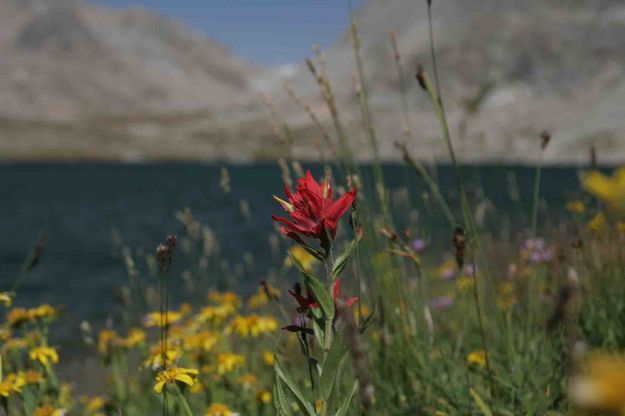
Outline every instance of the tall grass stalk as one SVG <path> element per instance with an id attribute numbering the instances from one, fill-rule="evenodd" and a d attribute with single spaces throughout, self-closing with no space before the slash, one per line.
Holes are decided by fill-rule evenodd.
<path id="1" fill-rule="evenodd" d="M 362 61 L 361 40 L 354 14 L 351 0 L 347 0 L 348 9 L 350 17 L 350 30 L 351 38 L 358 78 L 357 93 L 364 127 L 368 137 L 374 164 L 374 170 L 376 185 L 376 194 L 385 219 L 388 223 L 392 223 L 389 204 L 384 185 L 384 177 L 381 165 L 377 133 L 369 102 L 369 98 L 363 62 Z"/>
<path id="2" fill-rule="evenodd" d="M 336 145 L 332 141 L 330 134 L 315 111 L 310 104 L 302 99 L 296 94 L 291 85 L 285 83 L 284 89 L 288 96 L 302 109 L 306 112 L 310 119 L 319 131 L 321 134 L 325 144 L 330 150 L 330 155 L 336 155 Z M 321 152 L 321 157 L 325 159 L 325 152 Z"/>
<path id="3" fill-rule="evenodd" d="M 537 235 L 538 209 L 539 211 L 540 195 L 541 179 L 545 153 L 550 139 L 549 134 L 550 133 L 544 132 L 541 135 L 542 141 L 538 161 L 536 167 L 534 184 L 533 191 L 532 213 L 531 222 L 531 238 L 536 239 Z"/>
<path id="4" fill-rule="evenodd" d="M 274 133 L 284 144 L 289 158 L 292 158 L 293 154 L 294 136 L 289 126 L 280 116 L 271 98 L 267 94 L 261 93 L 261 99 L 271 115 L 271 126 Z"/>
<path id="5" fill-rule="evenodd" d="M 454 227 L 457 222 L 448 204 L 440 191 L 439 185 L 430 174 L 421 162 L 411 156 L 406 143 L 396 142 L 395 145 L 401 152 L 404 160 L 407 164 L 413 167 L 425 182 L 435 199 L 442 209 L 450 227 Z M 404 120 L 404 133 L 406 140 L 413 139 L 413 132 L 411 127 L 404 67 L 403 66 L 401 53 L 398 42 L 396 32 L 391 32 L 389 36 L 393 53 L 394 62 L 396 67 L 398 82 L 400 86 L 400 94 Z"/>
<path id="6" fill-rule="evenodd" d="M 395 64 L 397 73 L 397 77 L 400 88 L 400 95 L 404 120 L 404 134 L 407 140 L 413 136 L 410 120 L 410 115 L 408 101 L 405 72 L 402 61 L 396 32 L 391 32 L 389 35 Z"/>
<path id="7" fill-rule="evenodd" d="M 323 54 L 318 46 L 314 46 L 313 49 L 319 63 L 319 67 L 310 59 L 306 60 L 307 67 L 317 83 L 327 108 L 331 117 L 337 139 L 341 160 L 345 168 L 348 173 L 356 173 L 356 169 L 352 155 L 349 146 L 347 136 L 340 117 L 335 96 L 329 78 L 325 69 L 325 59 Z"/>

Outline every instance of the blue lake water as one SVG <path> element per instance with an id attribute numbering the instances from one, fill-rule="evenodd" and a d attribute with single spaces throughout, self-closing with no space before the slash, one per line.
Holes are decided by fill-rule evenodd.
<path id="1" fill-rule="evenodd" d="M 112 230 L 117 228 L 128 246 L 151 252 L 168 233 L 182 233 L 184 226 L 173 216 L 177 210 L 189 207 L 197 219 L 211 226 L 220 242 L 222 256 L 236 263 L 244 251 L 252 254 L 259 279 L 266 270 L 271 256 L 267 236 L 274 231 L 270 215 L 280 211 L 271 194 L 282 194 L 280 169 L 275 165 L 227 166 L 231 179 L 231 192 L 225 194 L 219 187 L 221 166 L 196 164 L 159 164 L 147 165 L 109 164 L 2 164 L 0 168 L 0 291 L 9 289 L 42 230 L 49 236 L 40 264 L 21 285 L 17 304 L 29 306 L 44 302 L 65 305 L 68 314 L 59 330 L 60 334 L 77 333 L 81 318 L 101 323 L 111 312 L 116 288 L 127 281 L 124 264 L 112 251 Z M 512 218 L 517 227 L 528 226 L 535 169 L 524 167 L 482 166 L 463 168 L 463 174 L 475 199 L 488 198 L 499 210 L 500 215 Z M 425 186 L 412 169 L 401 165 L 388 165 L 383 168 L 387 186 L 392 192 L 406 188 L 412 207 L 420 209 L 423 226 L 433 238 L 448 243 L 449 233 L 437 207 L 419 208 Z M 542 213 L 542 221 L 547 222 L 559 212 L 565 201 L 579 193 L 577 168 L 547 168 L 543 175 L 543 197 L 553 209 Z M 457 205 L 455 180 L 450 167 L 439 167 L 438 176 L 444 193 Z M 239 209 L 241 199 L 249 203 L 252 220 L 247 222 Z M 394 212 L 399 224 L 405 222 L 405 212 Z M 371 177 L 371 168 L 363 167 L 365 180 Z M 511 188 L 518 188 L 519 200 L 511 196 Z M 323 172 L 320 165 L 310 165 L 316 174 Z"/>

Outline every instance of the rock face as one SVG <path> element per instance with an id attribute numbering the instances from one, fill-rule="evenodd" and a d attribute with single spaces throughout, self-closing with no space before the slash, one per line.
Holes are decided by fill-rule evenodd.
<path id="1" fill-rule="evenodd" d="M 78 0 L 0 0 L 0 116 L 13 119 L 70 120 L 98 114 L 125 115 L 129 113 L 144 113 L 222 109 L 246 100 L 249 96 L 248 78 L 253 71 L 248 64 L 232 56 L 221 46 L 197 34 L 180 24 L 140 9 L 125 11 L 102 9 Z"/>
<path id="2" fill-rule="evenodd" d="M 551 161 L 585 161 L 592 145 L 596 145 L 603 160 L 625 160 L 625 96 L 622 79 L 625 68 L 625 48 L 621 47 L 625 34 L 625 5 L 620 0 L 565 0 L 552 2 L 540 0 L 433 0 L 433 25 L 441 85 L 452 130 L 462 157 L 468 160 L 518 161 L 535 159 L 537 154 L 537 138 L 543 128 L 554 133 L 553 145 L 546 156 Z M 426 0 L 370 0 L 356 14 L 369 93 L 381 134 L 381 153 L 388 157 L 398 158 L 393 143 L 401 139 L 402 111 L 399 93 L 402 88 L 394 62 L 389 33 L 395 31 L 402 56 L 406 76 L 404 83 L 411 113 L 413 128 L 419 139 L 411 142 L 415 156 L 445 159 L 446 153 L 430 104 L 414 78 L 416 63 L 423 64 L 433 79 Z M 334 46 L 325 52 L 328 72 L 345 108 L 355 107 L 354 81 L 356 70 L 350 36 L 347 32 Z M 304 66 L 291 80 L 302 95 L 315 89 Z M 358 121 L 359 114 L 356 108 L 354 119 Z"/>
<path id="3" fill-rule="evenodd" d="M 223 47 L 178 23 L 141 9 L 114 10 L 97 7 L 83 0 L 0 0 L 0 159 L 117 159 L 132 160 L 171 159 L 222 159 L 242 161 L 274 159 L 284 154 L 307 160 L 336 154 L 323 140 L 336 141 L 331 119 L 304 64 L 292 64 L 279 69 L 255 67 L 228 53 Z M 433 0 L 433 22 L 443 97 L 457 154 L 465 161 L 535 161 L 539 147 L 538 135 L 546 128 L 554 137 L 545 158 L 553 162 L 584 161 L 594 145 L 601 161 L 625 161 L 625 47 L 625 6 L 621 0 Z M 431 105 L 413 77 L 416 62 L 423 64 L 432 76 L 426 0 L 368 0 L 356 14 L 369 95 L 378 135 L 380 156 L 388 161 L 402 158 L 394 142 L 405 141 L 416 158 L 447 160 L 447 151 Z M 372 158 L 356 97 L 354 83 L 356 69 L 349 31 L 325 52 L 328 72 L 338 98 L 341 117 L 355 158 L 362 161 Z M 290 81 L 297 95 L 309 103 L 330 134 L 319 132 L 300 105 L 283 93 L 283 82 Z M 290 125 L 290 135 L 257 99 L 257 89 L 271 95 L 278 113 Z M 398 79 L 388 32 L 396 33 L 406 76 L 402 83 Z M 412 136 L 407 140 L 401 91 L 405 91 Z"/>
<path id="4" fill-rule="evenodd" d="M 608 65 L 625 61 L 625 52 L 621 40 L 625 35 L 625 5 L 620 0 L 565 0 L 554 2 L 535 0 L 518 1 L 514 0 L 433 0 L 433 17 L 436 46 L 441 74 L 452 94 L 460 85 L 467 89 L 488 83 L 500 84 L 525 83 L 544 93 L 566 93 L 589 81 Z M 389 44 L 389 32 L 396 32 L 405 62 L 413 68 L 416 62 L 430 64 L 426 0 L 370 0 L 356 15 L 362 42 L 366 66 L 374 87 L 381 90 L 396 87 L 396 76 Z M 347 33 L 327 54 L 331 73 L 344 73 L 350 77 L 353 66 L 350 40 Z"/>

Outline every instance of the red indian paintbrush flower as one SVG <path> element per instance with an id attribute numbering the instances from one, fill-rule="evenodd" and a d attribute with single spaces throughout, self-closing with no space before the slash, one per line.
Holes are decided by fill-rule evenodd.
<path id="1" fill-rule="evenodd" d="M 300 234 L 315 239 L 322 239 L 326 229 L 331 239 L 335 237 L 338 221 L 352 204 L 356 197 L 356 189 L 347 192 L 335 201 L 332 200 L 332 189 L 328 178 L 319 184 L 307 170 L 306 177 L 298 179 L 294 194 L 285 185 L 285 191 L 288 201 L 283 200 L 275 196 L 274 197 L 290 215 L 291 219 L 279 217 L 272 215 L 272 220 L 285 224 L 279 228 L 283 233 L 301 243 Z"/>

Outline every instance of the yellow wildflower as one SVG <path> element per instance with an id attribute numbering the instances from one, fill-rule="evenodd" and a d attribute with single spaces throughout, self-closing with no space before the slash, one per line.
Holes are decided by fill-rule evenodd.
<path id="1" fill-rule="evenodd" d="M 185 350 L 200 350 L 205 352 L 209 352 L 216 346 L 219 341 L 219 335 L 213 332 L 209 331 L 203 331 L 198 333 L 185 336 L 182 345 Z"/>
<path id="2" fill-rule="evenodd" d="M 583 214 L 585 211 L 585 204 L 580 200 L 573 200 L 575 201 L 571 201 L 566 204 L 566 209 L 570 212 L 574 214 Z"/>
<path id="3" fill-rule="evenodd" d="M 133 348 L 144 343 L 146 339 L 146 333 L 142 330 L 138 328 L 133 328 L 129 330 L 128 335 L 125 339 L 121 340 L 121 344 L 127 348 Z"/>
<path id="4" fill-rule="evenodd" d="M 234 313 L 234 309 L 228 306 L 208 306 L 203 308 L 202 308 L 198 316 L 199 320 L 202 322 L 210 322 L 214 324 L 218 325 L 224 322 L 226 318 Z"/>
<path id="5" fill-rule="evenodd" d="M 516 289 L 514 283 L 511 281 L 506 281 L 501 284 L 499 288 L 499 295 L 496 300 L 496 303 L 499 308 L 504 311 L 509 310 L 513 307 L 516 302 Z"/>
<path id="6" fill-rule="evenodd" d="M 28 342 L 26 339 L 22 338 L 11 338 L 6 342 L 5 347 L 8 350 L 20 350 L 28 348 Z"/>
<path id="7" fill-rule="evenodd" d="M 354 319 L 357 323 L 360 313 L 362 313 L 363 320 L 369 316 L 370 312 L 367 306 L 363 304 L 363 305 L 360 306 L 360 311 L 358 307 L 354 307 L 353 314 Z"/>
<path id="8" fill-rule="evenodd" d="M 467 292 L 473 289 L 474 285 L 475 285 L 474 278 L 471 276 L 462 276 L 456 280 L 456 285 L 457 289 L 461 292 Z"/>
<path id="9" fill-rule="evenodd" d="M 0 384 L 0 396 L 7 398 L 11 395 L 15 393 L 21 393 L 23 387 L 25 383 L 23 378 L 16 374 L 7 374 L 4 378 Z"/>
<path id="10" fill-rule="evenodd" d="M 73 386 L 69 383 L 65 382 L 61 384 L 59 398 L 59 405 L 65 408 L 70 406 L 73 396 Z"/>
<path id="11" fill-rule="evenodd" d="M 218 374 L 221 375 L 229 373 L 235 370 L 239 366 L 243 364 L 244 360 L 244 356 L 234 353 L 226 352 L 218 355 L 217 358 L 217 365 L 216 369 Z"/>
<path id="12" fill-rule="evenodd" d="M 204 416 L 236 416 L 237 414 L 231 411 L 227 405 L 220 403 L 212 403 L 207 410 Z"/>
<path id="13" fill-rule="evenodd" d="M 250 387 L 255 384 L 257 383 L 258 379 L 254 374 L 248 373 L 241 376 L 237 379 L 237 383 L 245 387 Z"/>
<path id="14" fill-rule="evenodd" d="M 29 354 L 31 360 L 40 362 L 43 366 L 47 366 L 50 362 L 54 363 L 58 363 L 59 359 L 58 355 L 55 349 L 50 347 L 43 346 L 32 349 Z"/>
<path id="15" fill-rule="evenodd" d="M 156 383 L 153 390 L 158 394 L 162 394 L 165 385 L 178 382 L 188 386 L 193 386 L 198 375 L 199 375 L 199 371 L 195 369 L 175 367 L 160 372 L 156 377 Z"/>
<path id="16" fill-rule="evenodd" d="M 288 250 L 292 257 L 299 261 L 305 271 L 310 272 L 312 271 L 316 260 L 317 259 L 299 245 L 296 245 Z M 286 257 L 284 263 L 286 267 L 292 267 L 292 262 L 290 257 Z"/>
<path id="17" fill-rule="evenodd" d="M 107 356 L 109 355 L 113 346 L 117 345 L 119 340 L 117 332 L 112 330 L 101 330 L 98 336 L 98 350 L 102 355 Z"/>
<path id="18" fill-rule="evenodd" d="M 7 328 L 0 328 L 0 342 L 5 342 L 11 338 L 12 334 L 12 333 L 11 329 Z"/>
<path id="19" fill-rule="evenodd" d="M 34 416 L 64 416 L 66 413 L 65 409 L 58 409 L 48 404 L 46 404 L 35 409 L 34 414 Z"/>
<path id="20" fill-rule="evenodd" d="M 238 295 L 233 292 L 223 292 L 223 293 L 215 291 L 211 291 L 208 295 L 208 300 L 219 305 L 229 307 L 234 310 L 241 306 L 241 300 Z"/>
<path id="21" fill-rule="evenodd" d="M 165 318 L 167 318 L 167 324 L 170 325 L 174 324 L 178 322 L 183 318 L 183 314 L 181 312 L 173 311 L 169 311 L 161 317 L 160 312 L 152 312 L 146 315 L 143 322 L 147 328 L 156 327 L 160 327 L 165 325 Z"/>
<path id="22" fill-rule="evenodd" d="M 244 338 L 251 336 L 255 338 L 263 334 L 269 333 L 277 330 L 278 324 L 274 318 L 255 315 L 251 315 L 247 316 L 235 316 L 227 328 L 227 333 L 231 333 L 233 332 Z"/>
<path id="23" fill-rule="evenodd" d="M 55 318 L 58 314 L 58 310 L 48 304 L 43 304 L 39 306 L 28 310 L 28 314 L 31 319 L 36 320 L 36 319 Z"/>
<path id="24" fill-rule="evenodd" d="M 14 308 L 9 311 L 7 317 L 7 321 L 10 327 L 15 327 L 19 326 L 25 322 L 29 321 L 31 318 L 28 312 L 25 308 Z"/>
<path id="25" fill-rule="evenodd" d="M 0 292 L 0 303 L 4 304 L 5 307 L 9 308 L 12 306 L 13 298 L 12 300 L 13 294 L 9 292 Z"/>
<path id="26" fill-rule="evenodd" d="M 256 398 L 257 402 L 264 404 L 270 404 L 272 400 L 272 395 L 270 391 L 266 389 L 262 389 L 264 390 L 259 390 L 256 395 Z"/>
<path id="27" fill-rule="evenodd" d="M 189 387 L 188 391 L 192 394 L 198 394 L 203 392 L 204 390 L 204 388 L 202 384 L 200 383 L 195 383 L 194 385 Z"/>
<path id="28" fill-rule="evenodd" d="M 265 305 L 269 302 L 269 298 L 262 288 L 260 288 L 258 292 L 250 296 L 247 303 L 249 309 L 255 309 L 261 307 Z"/>
<path id="29" fill-rule="evenodd" d="M 610 178 L 609 177 L 597 171 L 592 171 L 587 173 L 582 176 L 582 186 L 591 194 L 604 202 L 609 209 L 617 213 L 625 212 L 625 167 L 619 167 Z"/>
<path id="30" fill-rule="evenodd" d="M 580 373 L 572 378 L 569 389 L 569 394 L 575 406 L 579 409 L 600 413 L 619 414 L 625 414 L 625 355 L 619 355 L 597 354 L 586 360 Z"/>
<path id="31" fill-rule="evenodd" d="M 467 357 L 467 361 L 472 364 L 474 364 L 482 368 L 486 367 L 486 352 L 483 350 L 477 350 L 479 351 L 474 351 L 470 353 Z"/>
<path id="32" fill-rule="evenodd" d="M 179 307 L 179 311 L 182 316 L 186 316 L 192 312 L 192 306 L 188 303 L 181 303 Z"/>
<path id="33" fill-rule="evenodd" d="M 180 355 L 180 351 L 176 349 L 168 349 L 164 355 L 161 351 L 160 345 L 156 345 L 150 348 L 148 359 L 145 360 L 144 365 L 155 370 L 156 369 L 165 367 L 170 364 L 176 361 Z M 164 357 L 167 363 L 163 363 L 163 359 Z"/>
<path id="34" fill-rule="evenodd" d="M 258 289 L 259 290 L 248 299 L 248 308 L 253 309 L 266 305 L 269 301 L 271 299 L 279 300 L 281 296 L 280 290 L 266 282 L 262 282 Z"/>
<path id="35" fill-rule="evenodd" d="M 317 414 L 322 414 L 324 406 L 324 401 L 320 399 L 319 399 L 315 401 L 315 409 Z"/>
<path id="36" fill-rule="evenodd" d="M 267 350 L 262 352 L 262 358 L 264 363 L 268 366 L 269 366 L 273 367 L 274 363 L 274 353 L 271 351 L 267 351 Z"/>
<path id="37" fill-rule="evenodd" d="M 587 230 L 593 233 L 597 234 L 601 234 L 605 232 L 607 228 L 607 222 L 604 214 L 600 212 L 595 215 L 586 225 Z"/>
<path id="38" fill-rule="evenodd" d="M 43 374 L 37 371 L 33 370 L 26 370 L 26 371 L 19 374 L 20 376 L 23 380 L 25 384 L 38 384 L 43 382 L 44 380 Z"/>
<path id="39" fill-rule="evenodd" d="M 84 396 L 79 399 L 84 405 L 85 410 L 90 414 L 95 413 L 103 409 L 106 403 L 105 399 L 100 396 L 96 396 L 91 398 L 87 396 Z"/>

